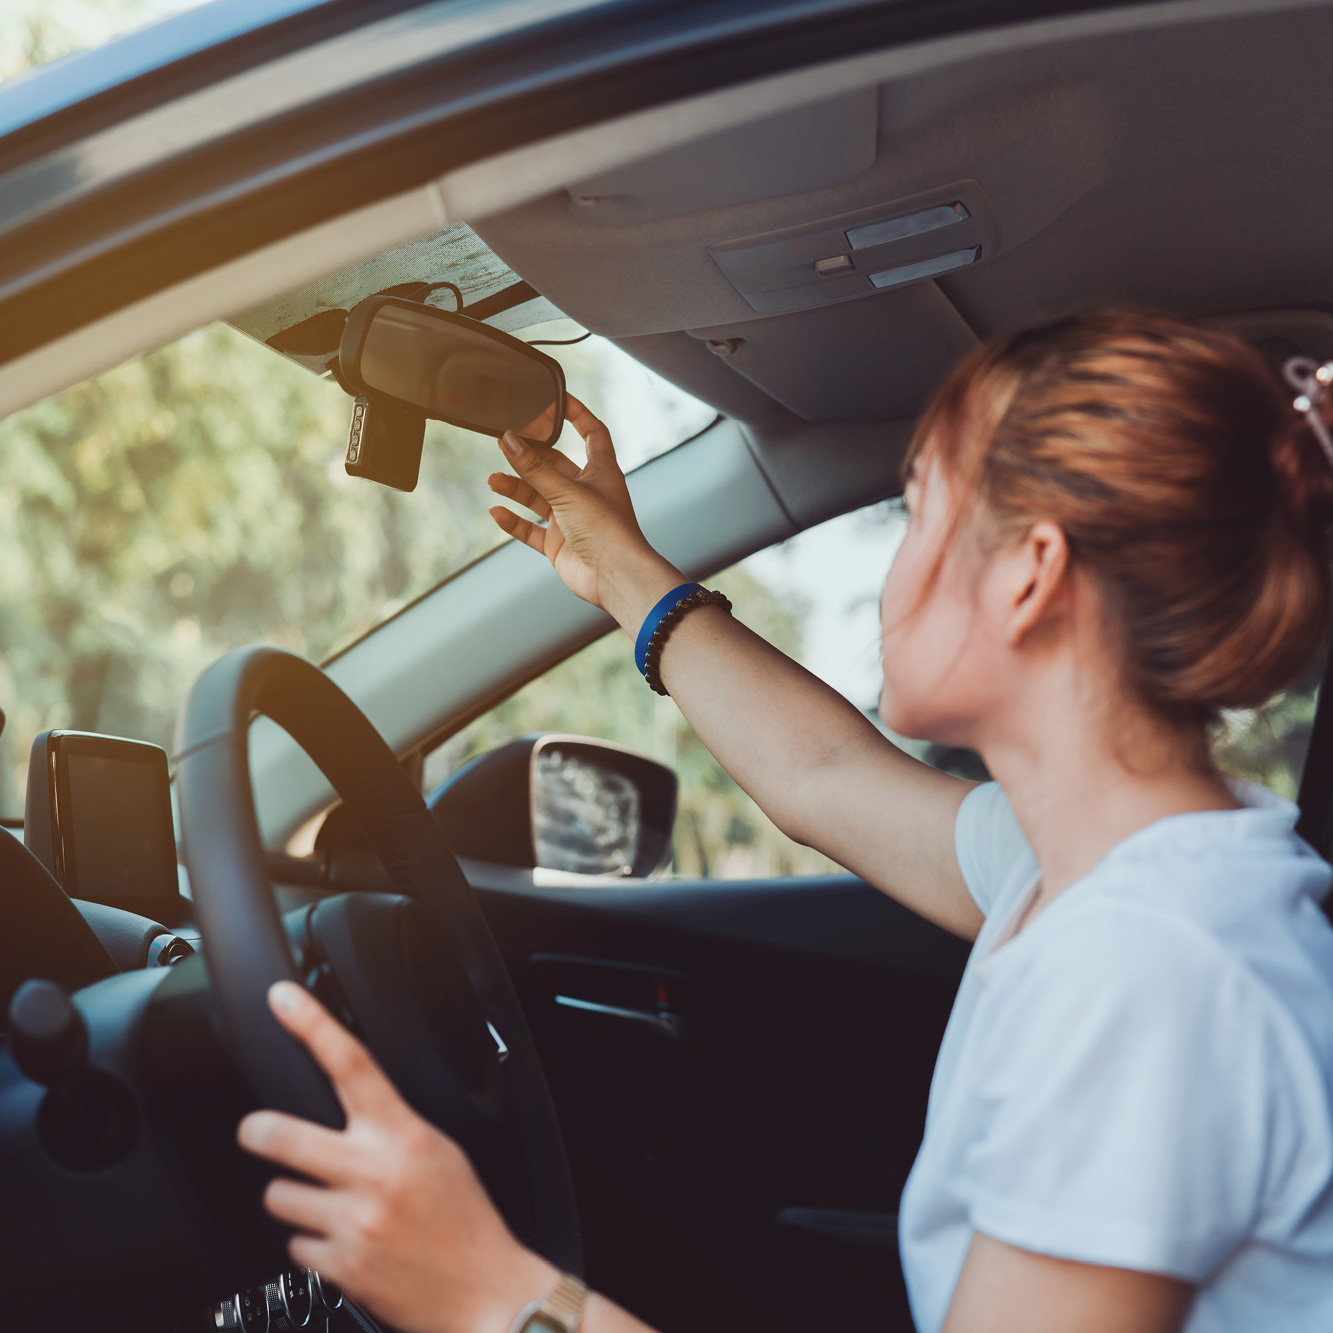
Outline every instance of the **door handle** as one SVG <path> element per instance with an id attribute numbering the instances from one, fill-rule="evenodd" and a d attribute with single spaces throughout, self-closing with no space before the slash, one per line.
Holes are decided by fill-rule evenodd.
<path id="1" fill-rule="evenodd" d="M 653 1030 L 673 1040 L 684 1040 L 684 1029 L 679 1015 L 666 1008 L 659 1008 L 653 1011 L 605 1004 L 557 993 L 554 998 L 556 1004 L 563 1007 L 632 1023 Z"/>

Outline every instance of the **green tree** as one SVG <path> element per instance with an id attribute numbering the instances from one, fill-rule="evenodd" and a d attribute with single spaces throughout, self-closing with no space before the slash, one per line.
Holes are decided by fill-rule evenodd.
<path id="1" fill-rule="evenodd" d="M 349 478 L 341 469 L 349 403 L 342 391 L 223 326 L 213 326 L 47 400 L 0 424 L 3 585 L 0 589 L 0 700 L 11 716 L 0 780 L 0 808 L 13 812 L 31 735 L 50 725 L 122 732 L 169 744 L 176 711 L 194 675 L 220 652 L 247 641 L 273 641 L 319 659 L 378 622 L 500 537 L 486 512 L 487 442 L 432 422 L 418 491 L 410 497 Z"/>

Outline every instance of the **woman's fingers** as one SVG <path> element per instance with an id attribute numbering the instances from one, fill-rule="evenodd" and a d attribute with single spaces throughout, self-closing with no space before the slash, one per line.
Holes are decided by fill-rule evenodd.
<path id="1" fill-rule="evenodd" d="M 509 535 L 525 543 L 541 554 L 545 555 L 546 529 L 521 517 L 503 506 L 492 506 L 488 511 L 499 527 Z"/>
<path id="2" fill-rule="evenodd" d="M 392 1111 L 402 1104 L 398 1094 L 363 1044 L 350 1034 L 320 1003 L 294 982 L 280 981 L 269 988 L 270 1007 L 284 1027 L 304 1043 L 330 1080 L 349 1118 L 355 1113 Z"/>
<path id="3" fill-rule="evenodd" d="M 488 478 L 488 485 L 491 490 L 529 509 L 542 520 L 549 520 L 551 516 L 551 508 L 544 498 L 528 483 L 504 473 L 492 473 Z"/>
<path id="4" fill-rule="evenodd" d="M 552 403 L 533 420 L 523 427 L 518 433 L 526 439 L 544 443 L 551 439 L 553 431 L 556 403 Z"/>
<path id="5" fill-rule="evenodd" d="M 266 1208 L 272 1216 L 304 1231 L 325 1235 L 330 1232 L 337 1205 L 336 1197 L 327 1189 L 302 1183 L 288 1178 L 279 1177 L 271 1181 L 265 1189 L 263 1199 Z"/>
<path id="6" fill-rule="evenodd" d="M 292 1237 L 288 1244 L 289 1255 L 295 1264 L 309 1268 L 333 1281 L 337 1280 L 338 1274 L 335 1270 L 337 1261 L 332 1243 L 321 1237 L 299 1234 Z"/>
<path id="7" fill-rule="evenodd" d="M 238 1141 L 246 1150 L 317 1180 L 334 1181 L 346 1176 L 348 1169 L 347 1146 L 341 1133 L 284 1113 L 264 1110 L 250 1113 L 241 1120 L 237 1133 Z"/>
<path id="8" fill-rule="evenodd" d="M 566 394 L 566 418 L 574 427 L 586 444 L 589 463 L 616 464 L 614 445 L 608 428 L 578 399 L 572 395 Z"/>
<path id="9" fill-rule="evenodd" d="M 578 465 L 554 448 L 535 447 L 522 440 L 512 432 L 507 432 L 499 441 L 508 461 L 515 472 L 549 502 L 555 503 L 576 489 L 581 470 Z"/>

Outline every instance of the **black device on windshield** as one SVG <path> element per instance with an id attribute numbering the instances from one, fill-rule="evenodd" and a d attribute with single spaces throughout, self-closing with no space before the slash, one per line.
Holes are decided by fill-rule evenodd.
<path id="1" fill-rule="evenodd" d="M 349 475 L 372 480 L 397 490 L 411 492 L 417 484 L 423 447 L 426 416 L 421 412 L 387 397 L 359 395 L 355 399 L 344 468 Z"/>
<path id="2" fill-rule="evenodd" d="M 30 757 L 24 823 L 24 842 L 71 896 L 167 920 L 180 900 L 167 757 L 163 748 L 146 742 L 67 730 L 52 730 L 35 737 Z"/>

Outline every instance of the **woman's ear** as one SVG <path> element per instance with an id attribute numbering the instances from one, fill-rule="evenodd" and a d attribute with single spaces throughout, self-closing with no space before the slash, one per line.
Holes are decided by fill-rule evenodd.
<path id="1" fill-rule="evenodd" d="M 1030 527 L 1019 544 L 1012 549 L 1006 562 L 1011 566 L 1013 577 L 1007 581 L 1011 597 L 1006 626 L 1006 637 L 1010 646 L 1017 646 L 1030 631 L 1063 609 L 1068 591 L 1069 551 L 1066 537 L 1060 526 L 1048 520 L 1040 520 Z"/>

